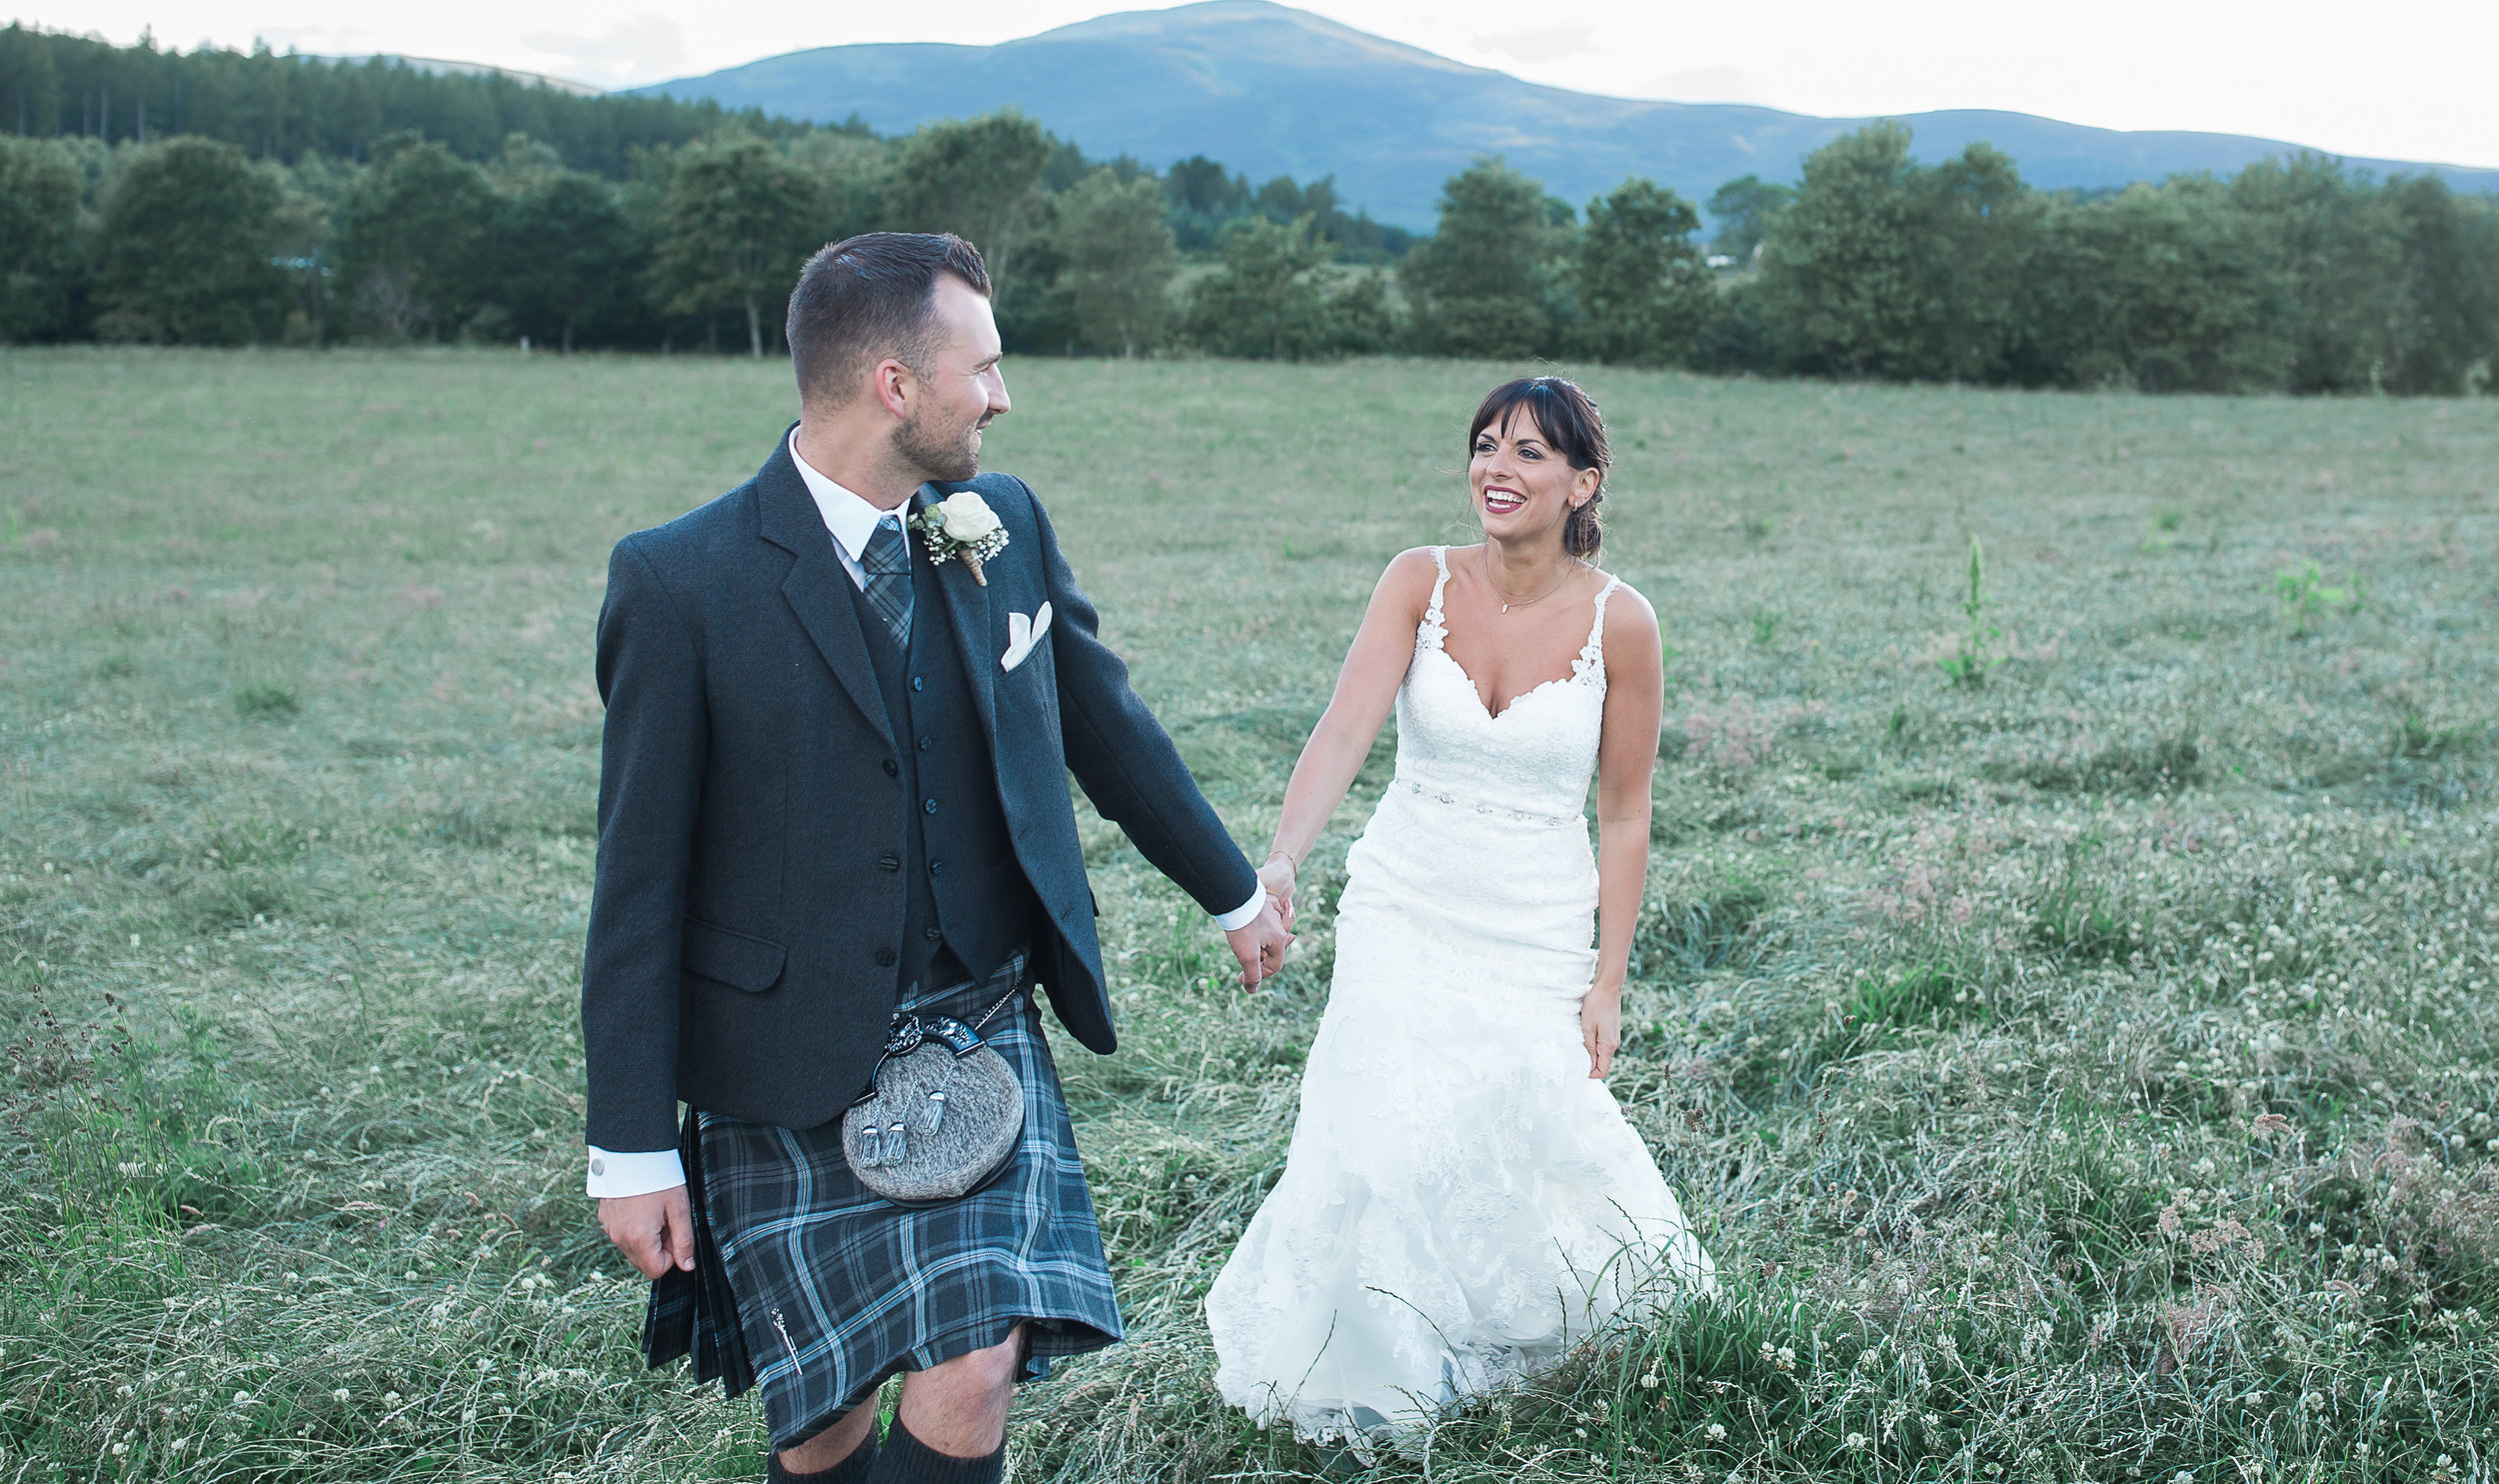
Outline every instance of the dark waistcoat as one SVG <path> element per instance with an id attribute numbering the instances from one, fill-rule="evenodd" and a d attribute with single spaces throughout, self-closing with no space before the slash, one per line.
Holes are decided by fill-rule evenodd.
<path id="1" fill-rule="evenodd" d="M 904 996 L 987 975 L 1030 937 L 1041 916 L 1039 901 L 1015 854 L 999 792 L 997 774 L 934 565 L 915 539 L 913 557 L 914 615 L 907 654 L 854 585 L 848 583 L 896 741 L 895 764 L 911 804 L 899 863 L 906 885 L 899 985 Z"/>

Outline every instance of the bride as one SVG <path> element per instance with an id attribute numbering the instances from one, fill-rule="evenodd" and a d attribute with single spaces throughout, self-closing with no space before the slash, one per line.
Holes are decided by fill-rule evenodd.
<path id="1" fill-rule="evenodd" d="M 1295 764 L 1262 880 L 1290 914 L 1295 871 L 1346 791 L 1393 704 L 1398 724 L 1395 775 L 1347 860 L 1330 997 L 1308 1056 L 1286 1166 L 1206 1299 L 1222 1394 L 1264 1424 L 1284 1420 L 1305 1437 L 1368 1443 L 1417 1427 L 1454 1400 L 1529 1374 L 1624 1308 L 1707 1286 L 1712 1268 L 1665 1182 L 1603 1083 L 1619 1040 L 1620 998 L 1647 865 L 1651 775 L 1662 710 L 1661 642 L 1653 610 L 1637 593 L 1595 568 L 1608 452 L 1597 408 L 1572 382 L 1539 376 L 1493 390 L 1471 420 L 1468 480 L 1483 544 L 1406 551 L 1391 562 L 1376 589 L 1327 708 Z M 1594 772 L 1601 842 L 1592 858 L 1582 808 Z"/>

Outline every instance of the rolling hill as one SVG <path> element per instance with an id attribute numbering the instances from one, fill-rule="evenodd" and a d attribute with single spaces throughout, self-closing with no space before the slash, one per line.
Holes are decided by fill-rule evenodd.
<path id="1" fill-rule="evenodd" d="M 1333 173 L 1343 199 L 1384 221 L 1428 231 L 1440 182 L 1477 156 L 1497 152 L 1558 195 L 1580 203 L 1636 173 L 1698 200 L 1738 175 L 1793 180 L 1801 155 L 1868 120 L 1812 117 L 1757 106 L 1624 100 L 1547 87 L 1453 61 L 1264 0 L 1208 0 L 1168 10 L 1116 13 L 1000 45 L 878 44 L 810 49 L 640 90 L 832 123 L 856 114 L 882 133 L 1016 105 L 1097 158 L 1128 154 L 1157 167 L 1202 152 L 1259 181 L 1281 174 L 1305 180 Z M 2206 132 L 2114 132 L 2012 112 L 1961 110 L 1907 115 L 1920 157 L 1936 160 L 1982 140 L 2010 154 L 2036 186 L 2103 188 L 2195 170 L 2226 172 L 2296 145 Z M 2353 160 L 2377 171 L 2437 169 L 2461 190 L 2499 191 L 2499 171 Z"/>

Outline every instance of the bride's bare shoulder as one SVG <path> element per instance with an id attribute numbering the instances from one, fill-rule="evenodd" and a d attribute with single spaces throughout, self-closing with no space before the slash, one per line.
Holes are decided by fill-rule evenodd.
<path id="1" fill-rule="evenodd" d="M 1376 597 L 1401 601 L 1410 597 L 1418 609 L 1426 603 L 1437 572 L 1433 547 L 1417 547 L 1401 552 L 1388 563 L 1376 587 Z"/>
<path id="2" fill-rule="evenodd" d="M 1624 650 L 1623 659 L 1649 653 L 1662 653 L 1659 620 L 1650 602 L 1631 584 L 1616 579 L 1602 616 L 1602 639 L 1610 650 Z M 1600 586 L 1607 579 L 1599 575 Z"/>

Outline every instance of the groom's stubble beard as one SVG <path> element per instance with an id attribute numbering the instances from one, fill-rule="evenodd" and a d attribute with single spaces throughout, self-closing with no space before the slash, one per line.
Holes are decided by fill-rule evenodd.
<path id="1" fill-rule="evenodd" d="M 926 415 L 914 417 L 896 429 L 892 435 L 895 451 L 907 464 L 932 482 L 965 482 L 979 475 L 979 457 L 972 440 L 991 420 L 986 413 L 970 425 L 951 431 L 932 426 L 934 420 Z"/>

